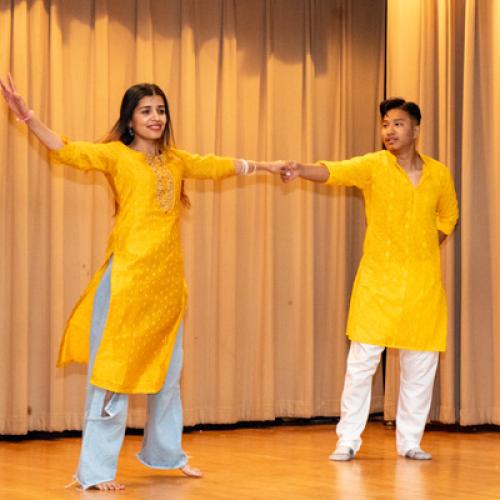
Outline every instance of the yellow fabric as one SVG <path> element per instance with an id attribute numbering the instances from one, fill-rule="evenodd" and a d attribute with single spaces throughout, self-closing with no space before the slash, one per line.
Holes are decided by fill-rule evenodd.
<path id="1" fill-rule="evenodd" d="M 114 226 L 108 241 L 106 262 L 93 278 L 69 319 L 60 350 L 58 365 L 72 361 L 87 362 L 89 354 L 89 334 L 94 293 L 109 258 L 113 254 L 111 281 L 111 297 L 107 321 L 91 377 L 91 383 L 110 391 L 129 393 L 153 393 L 160 390 L 164 380 L 175 341 L 175 335 L 186 305 L 186 291 L 179 231 L 180 191 L 182 178 L 220 179 L 235 173 L 232 159 L 212 156 L 200 156 L 173 149 L 164 153 L 166 170 L 171 181 L 166 196 L 173 199 L 173 205 L 166 211 L 162 210 L 157 191 L 157 177 L 144 155 L 119 142 L 96 144 L 84 142 L 70 142 L 52 155 L 56 161 L 87 170 L 94 169 L 106 173 L 114 189 L 119 207 Z"/>
<path id="2" fill-rule="evenodd" d="M 452 232 L 458 218 L 457 200 L 449 169 L 439 162 L 422 154 L 423 168 L 422 176 L 417 188 L 412 184 L 407 174 L 397 163 L 395 156 L 387 151 L 380 151 L 340 162 L 322 162 L 329 170 L 328 184 L 356 186 L 362 190 L 364 196 L 367 225 L 363 255 L 356 277 L 352 294 L 347 329 L 348 338 L 355 341 L 398 348 L 431 351 L 444 351 L 446 346 L 446 301 L 441 279 L 438 230 L 448 234 Z"/>

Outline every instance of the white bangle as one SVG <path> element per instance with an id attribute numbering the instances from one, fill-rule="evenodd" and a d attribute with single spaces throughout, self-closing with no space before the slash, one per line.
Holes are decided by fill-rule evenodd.
<path id="1" fill-rule="evenodd" d="M 249 169 L 249 165 L 248 161 L 244 159 L 240 159 L 239 161 L 241 162 L 241 175 L 246 176 L 248 175 Z"/>

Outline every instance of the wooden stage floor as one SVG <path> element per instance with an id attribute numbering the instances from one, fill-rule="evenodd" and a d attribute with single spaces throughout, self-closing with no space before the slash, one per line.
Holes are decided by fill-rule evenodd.
<path id="1" fill-rule="evenodd" d="M 288 426 L 254 429 L 196 431 L 184 435 L 184 446 L 190 456 L 190 464 L 202 468 L 206 476 L 201 479 L 184 478 L 178 471 L 159 471 L 146 468 L 134 458 L 142 439 L 138 436 L 126 436 L 119 463 L 118 479 L 126 484 L 126 490 L 119 492 L 82 491 L 75 487 L 64 489 L 64 485 L 70 481 L 79 453 L 80 438 L 66 438 L 51 440 L 0 441 L 0 498 L 44 500 L 101 498 L 112 499 L 228 499 L 345 499 L 349 500 L 364 499 L 500 499 L 500 432 L 488 432 L 472 434 L 432 430 L 426 433 L 422 446 L 433 453 L 434 459 L 429 462 L 415 462 L 396 456 L 393 431 L 376 422 L 370 422 L 364 435 L 364 447 L 353 462 L 335 463 L 327 460 L 335 441 L 334 427 L 330 425 Z"/>

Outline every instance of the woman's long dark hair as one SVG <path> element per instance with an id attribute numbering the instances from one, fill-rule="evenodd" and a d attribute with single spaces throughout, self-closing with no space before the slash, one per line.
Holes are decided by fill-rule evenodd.
<path id="1" fill-rule="evenodd" d="M 126 91 L 122 99 L 119 118 L 102 142 L 120 141 L 127 145 L 131 144 L 134 138 L 129 125 L 135 110 L 143 97 L 158 95 L 163 99 L 165 109 L 166 121 L 165 127 L 162 135 L 158 142 L 162 151 L 165 151 L 174 146 L 174 137 L 168 101 L 164 92 L 158 85 L 150 83 L 141 83 L 132 86 Z M 183 204 L 188 208 L 191 206 L 190 201 L 184 190 L 184 181 L 182 181 L 180 197 Z"/>

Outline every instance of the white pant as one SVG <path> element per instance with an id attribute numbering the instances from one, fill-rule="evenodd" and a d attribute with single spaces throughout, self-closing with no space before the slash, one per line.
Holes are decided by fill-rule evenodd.
<path id="1" fill-rule="evenodd" d="M 400 361 L 400 387 L 396 423 L 396 444 L 398 453 L 404 455 L 407 451 L 420 445 L 428 415 L 430 410 L 434 380 L 439 357 L 437 352 L 401 350 L 399 351 Z M 344 445 L 353 448 L 356 453 L 362 444 L 361 434 L 365 428 L 369 413 L 371 395 L 372 379 L 380 360 L 380 355 L 386 347 L 376 346 L 352 341 L 347 362 L 347 369 L 341 403 L 341 417 L 336 429 L 338 437 L 338 445 Z"/>

